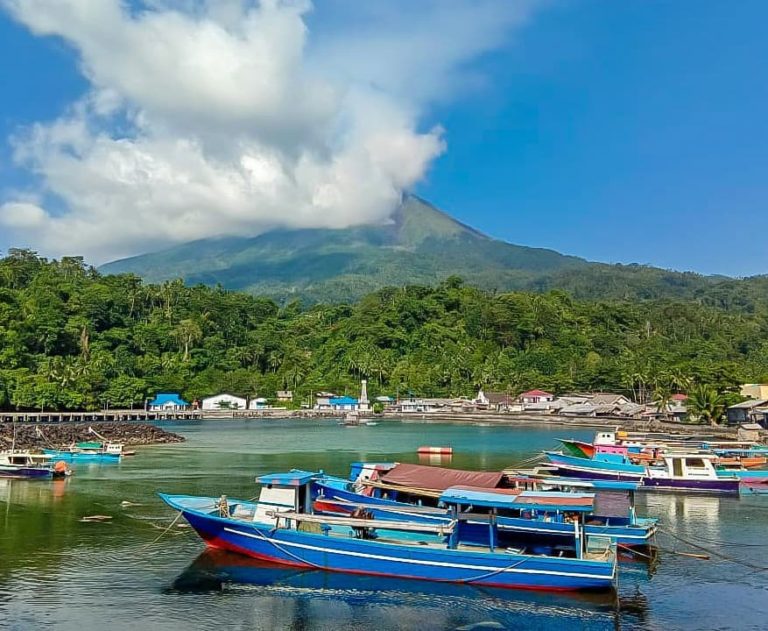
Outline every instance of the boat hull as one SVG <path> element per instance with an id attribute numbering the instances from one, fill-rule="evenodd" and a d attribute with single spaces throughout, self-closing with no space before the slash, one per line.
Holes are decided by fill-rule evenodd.
<path id="1" fill-rule="evenodd" d="M 630 468 L 637 465 L 627 465 L 623 468 L 610 469 L 606 463 L 590 461 L 578 457 L 574 463 L 571 457 L 548 454 L 551 464 L 558 475 L 588 480 L 611 480 L 639 482 L 638 490 L 651 491 L 739 495 L 740 481 L 735 477 L 720 477 L 708 479 L 703 479 L 668 477 L 655 477 L 648 475 L 646 469 L 642 473 Z"/>
<path id="2" fill-rule="evenodd" d="M 280 564 L 356 574 L 364 574 L 443 582 L 450 582 L 509 588 L 550 590 L 555 591 L 611 589 L 615 578 L 616 562 L 498 553 L 472 552 L 416 545 L 412 546 L 303 532 L 281 528 L 276 529 L 271 525 L 219 517 L 183 507 L 174 496 L 161 496 L 167 504 L 179 510 L 208 546 Z"/>
<path id="3" fill-rule="evenodd" d="M 51 479 L 53 476 L 53 470 L 49 468 L 26 466 L 0 465 L 0 477 L 5 478 L 39 479 Z"/>
<path id="4" fill-rule="evenodd" d="M 64 450 L 55 450 L 45 449 L 44 454 L 52 456 L 53 459 L 69 462 L 115 463 L 119 463 L 121 459 L 120 454 L 100 453 L 83 453 Z"/>

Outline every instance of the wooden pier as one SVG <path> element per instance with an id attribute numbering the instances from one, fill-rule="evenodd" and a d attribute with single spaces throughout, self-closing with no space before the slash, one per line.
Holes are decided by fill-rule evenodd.
<path id="1" fill-rule="evenodd" d="M 38 412 L 12 412 L 0 411 L 0 422 L 23 423 L 114 422 L 148 422 L 164 420 L 194 420 L 201 419 L 203 415 L 200 410 L 179 410 L 157 411 L 121 409 L 108 409 L 110 410 L 63 412 L 48 411 Z"/>

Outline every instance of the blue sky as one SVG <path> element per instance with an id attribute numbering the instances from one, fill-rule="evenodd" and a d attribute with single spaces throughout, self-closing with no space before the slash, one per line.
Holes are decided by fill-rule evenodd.
<path id="1" fill-rule="evenodd" d="M 367 217 L 379 219 L 392 183 L 409 187 L 458 218 L 491 235 L 514 243 L 554 249 L 598 261 L 647 263 L 668 268 L 734 275 L 768 274 L 768 211 L 768 85 L 763 67 L 768 54 L 768 4 L 758 1 L 566 0 L 527 4 L 515 14 L 495 1 L 445 9 L 446 3 L 426 3 L 418 9 L 425 30 L 407 33 L 396 3 L 370 3 L 350 19 L 349 2 L 328 0 L 300 18 L 308 30 L 301 81 L 313 71 L 355 96 L 336 109 L 288 112 L 279 104 L 280 117 L 244 118 L 235 132 L 268 153 L 246 153 L 259 167 L 247 190 L 266 184 L 300 207 L 307 191 L 275 184 L 305 176 L 305 169 L 275 176 L 266 156 L 316 150 L 300 134 L 312 134 L 325 120 L 334 131 L 351 120 L 331 164 L 313 165 L 312 184 L 347 181 L 337 164 L 353 164 L 351 172 L 371 190 Z M 111 78 L 127 71 L 118 51 L 109 63 L 100 61 L 96 29 L 70 27 L 71 15 L 52 16 L 50 23 L 14 10 L 0 12 L 0 55 L 11 62 L 0 64 L 0 202 L 15 219 L 0 227 L 0 249 L 26 245 L 54 255 L 77 253 L 61 245 L 72 234 L 72 247 L 88 248 L 95 235 L 104 234 L 108 248 L 85 253 L 98 262 L 178 240 L 204 236 L 214 222 L 232 233 L 270 228 L 282 213 L 278 200 L 259 197 L 259 212 L 248 209 L 248 196 L 221 187 L 235 176 L 220 167 L 234 155 L 222 140 L 233 133 L 229 125 L 240 104 L 209 91 L 200 95 L 228 115 L 209 123 L 204 112 L 156 97 L 157 87 Z M 342 225 L 355 211 L 366 191 L 341 184 L 330 193 L 346 211 L 333 215 L 309 204 L 287 225 Z M 215 221 L 189 228 L 204 211 L 190 213 L 186 205 L 220 204 Z M 210 187 L 178 199 L 179 182 L 188 183 L 193 175 Z M 189 152 L 177 148 L 182 139 L 186 148 L 202 146 L 200 160 L 173 171 Z M 140 231 L 148 218 L 168 231 L 164 242 Z M 122 33 L 129 18 L 106 15 L 99 22 Z M 324 93 L 312 82 L 300 85 L 313 103 L 324 101 Z M 135 212 L 137 220 L 118 228 L 113 245 L 108 225 Z M 153 165 L 170 175 L 159 186 L 145 181 Z M 374 153 L 371 165 L 359 166 L 361 146 Z M 288 37 L 299 18 L 281 14 Z M 75 237 L 91 224 L 95 231 L 79 243 Z M 382 137 L 401 138 L 397 146 L 379 143 Z M 78 223 L 54 221 L 78 212 Z M 286 117 L 300 122 L 275 131 Z M 44 134 L 30 134 L 33 124 L 40 124 Z"/>

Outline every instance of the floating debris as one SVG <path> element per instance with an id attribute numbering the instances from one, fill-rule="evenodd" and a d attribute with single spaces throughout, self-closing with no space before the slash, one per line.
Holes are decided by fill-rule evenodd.
<path id="1" fill-rule="evenodd" d="M 108 515 L 93 515 L 89 516 L 84 516 L 78 521 L 87 523 L 92 522 L 103 522 L 108 521 L 113 519 L 113 517 Z"/>

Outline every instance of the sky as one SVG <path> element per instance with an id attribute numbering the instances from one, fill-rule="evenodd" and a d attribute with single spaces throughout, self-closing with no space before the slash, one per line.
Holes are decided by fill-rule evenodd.
<path id="1" fill-rule="evenodd" d="M 496 238 L 606 262 L 643 263 L 667 268 L 739 276 L 768 273 L 768 81 L 766 77 L 768 4 L 761 0 L 726 3 L 715 0 L 493 0 L 261 0 L 0 0 L 0 250 L 27 246 L 47 256 L 82 255 L 95 264 L 212 235 L 253 235 L 277 227 L 333 227 L 386 222 L 404 191 L 414 191 L 457 218 Z"/>

